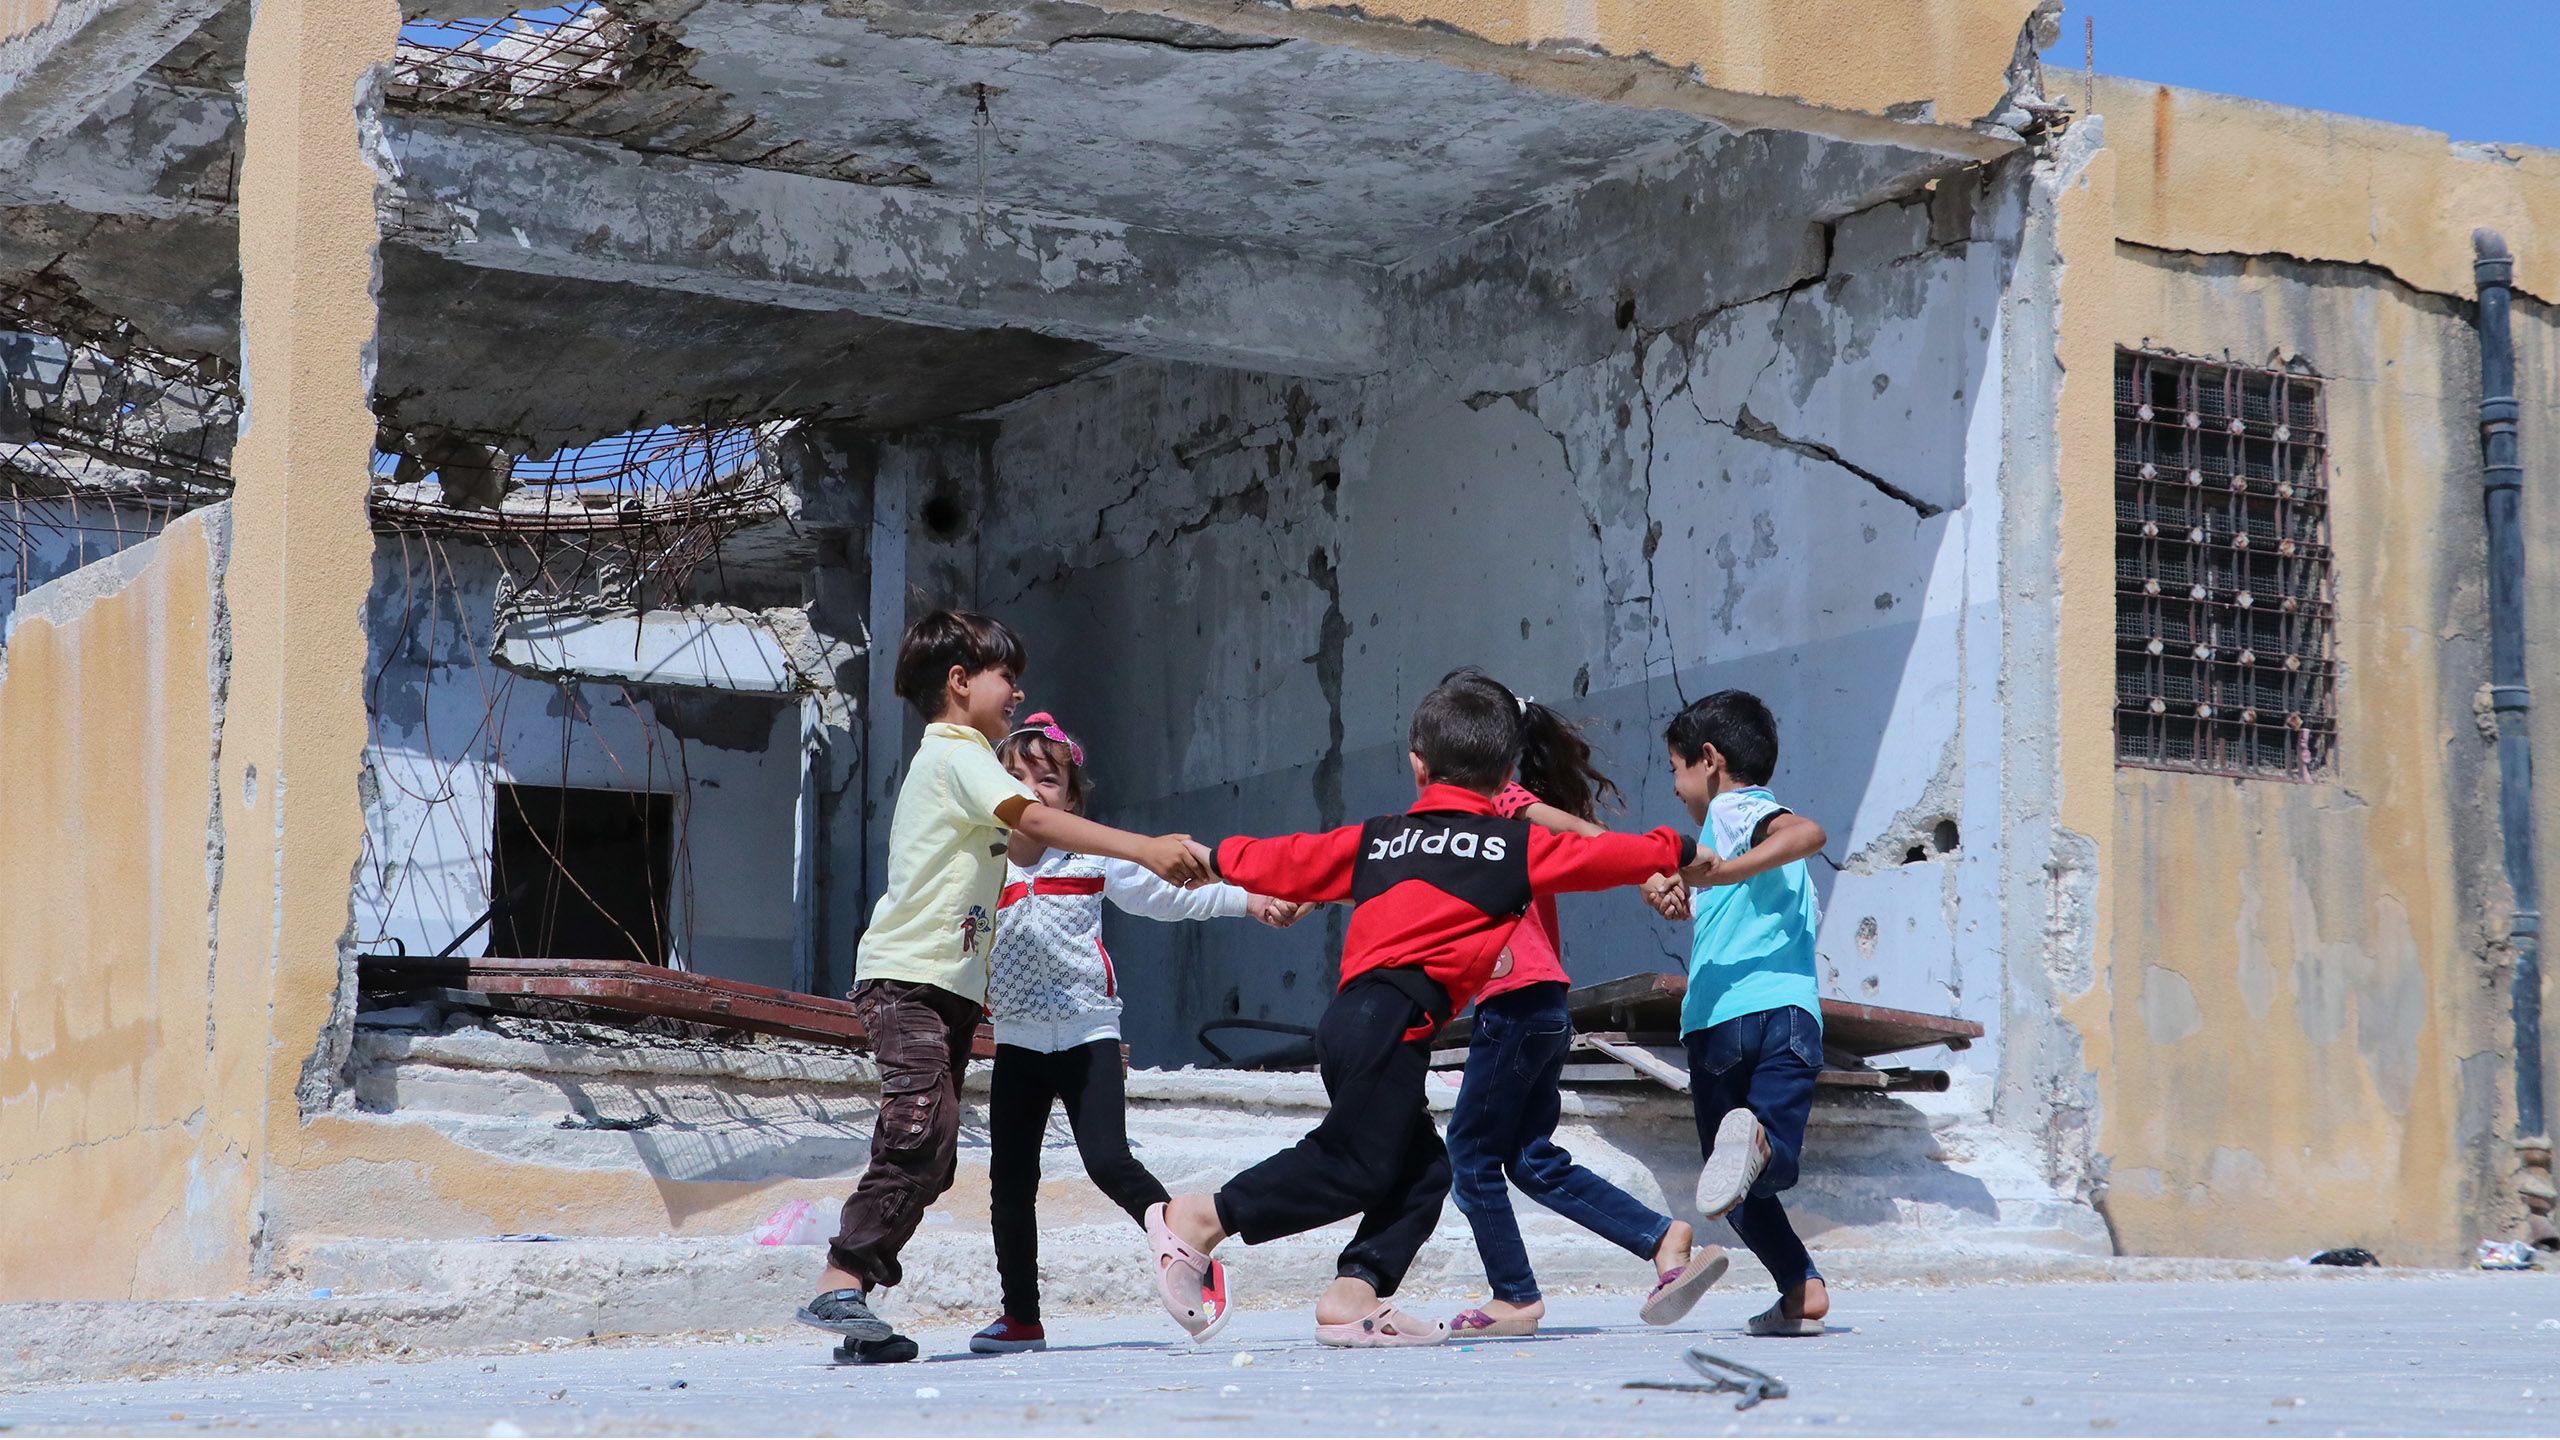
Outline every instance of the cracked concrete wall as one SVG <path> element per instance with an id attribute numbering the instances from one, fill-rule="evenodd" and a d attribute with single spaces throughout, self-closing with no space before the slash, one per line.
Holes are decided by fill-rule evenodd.
<path id="1" fill-rule="evenodd" d="M 1878 204 L 1867 160 L 1796 137 L 1752 137 L 1702 153 L 1650 156 L 1599 191 L 1518 220 L 1413 276 L 1414 332 L 1434 342 L 1390 375 L 1324 383 L 1131 361 L 999 411 L 976 599 L 1021 624 L 1033 645 L 1030 703 L 1055 709 L 1092 747 L 1103 819 L 1204 834 L 1314 828 L 1406 804 L 1404 732 L 1412 705 L 1446 669 L 1471 662 L 1587 721 L 1602 762 L 1629 791 L 1626 825 L 1681 823 L 1657 735 L 1685 698 L 1739 684 L 1770 698 L 1786 735 L 1777 789 L 1833 832 L 1821 951 L 1827 993 L 1984 1020 L 1994 1035 L 1954 1064 L 1981 1108 L 1999 1042 L 2000 608 L 1996 511 L 1982 508 L 2001 464 L 1997 335 L 2022 198 L 2016 170 L 1965 173 Z M 1141 1064 L 1195 1059 L 1194 1028 L 1221 1015 L 1311 1021 L 1327 995 L 1339 920 L 1276 934 L 1240 926 L 1116 924 L 1110 936 L 1132 995 L 1128 1034 Z M 1566 949 L 1581 980 L 1683 966 L 1686 936 L 1614 895 L 1565 901 Z"/>
<path id="2" fill-rule="evenodd" d="M 2560 149 L 2457 141 L 2421 128 L 2103 75 L 2096 82 L 2096 110 L 2106 118 L 2111 143 L 2128 161 L 2119 167 L 2113 202 L 2120 237 L 2155 248 L 2213 254 L 2272 254 L 2379 267 L 2415 289 L 2458 298 L 2472 294 L 2470 230 L 2481 225 L 2502 230 L 2514 252 L 2519 293 L 2560 302 Z M 2052 85 L 2075 98 L 2083 92 L 2085 75 L 2053 71 Z"/>
<path id="3" fill-rule="evenodd" d="M 212 786 L 228 658 L 220 586 L 229 517 L 219 506 L 173 522 L 166 534 L 27 594 L 0 665 L 0 837 L 0 980 L 9 1019 L 0 1040 L 0 1203 L 17 1218 L 0 1241 L 0 1299 L 173 1298 L 229 1289 L 247 1278 L 246 1235 L 257 1185 L 253 1140 L 226 1099 L 238 1058 L 267 1049 L 266 1013 L 218 984 L 210 899 L 221 856 Z"/>
<path id="4" fill-rule="evenodd" d="M 679 965 L 702 973 L 787 988 L 793 984 L 795 811 L 799 793 L 799 705 L 797 696 L 734 695 L 599 682 L 564 684 L 521 676 L 491 660 L 491 624 L 503 567 L 484 545 L 385 536 L 377 551 L 365 622 L 372 650 L 365 692 L 374 730 L 365 755 L 366 849 L 355 878 L 356 933 L 360 947 L 400 942 L 413 954 L 439 951 L 488 908 L 497 785 L 519 784 L 658 793 L 673 796 L 676 839 L 670 883 L 670 954 Z M 484 929 L 460 953 L 487 954 L 491 934 Z"/>
<path id="5" fill-rule="evenodd" d="M 1995 1109 L 2006 1132 L 2026 1139 L 2049 1183 L 2088 1202 L 2102 1173 L 2093 1133 L 2099 1105 L 2089 1045 L 2076 1011 L 2095 987 L 2106 946 L 2099 915 L 2109 881 L 2101 856 L 2113 809 L 2103 748 L 2093 776 L 2085 766 L 2091 725 L 2103 736 L 2112 694 L 2112 608 L 2072 608 L 2062 601 L 2090 585 L 2112 592 L 2112 496 L 2090 506 L 2066 480 L 2112 457 L 2112 390 L 2066 384 L 2071 375 L 2108 373 L 2110 348 L 2105 262 L 2113 250 L 2111 165 L 2101 125 L 2092 120 L 2063 135 L 2033 172 L 2019 264 L 2004 305 L 2004 456 L 1996 526 L 2003 614 L 1995 662 L 1972 677 L 2000 697 L 2003 794 L 1998 807 L 1999 943 L 2009 956 L 2000 1004 L 2010 1024 L 1999 1054 Z"/>

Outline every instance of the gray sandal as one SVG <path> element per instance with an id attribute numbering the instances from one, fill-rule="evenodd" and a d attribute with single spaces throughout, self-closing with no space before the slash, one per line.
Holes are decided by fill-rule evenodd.
<path id="1" fill-rule="evenodd" d="M 795 1317 L 800 1323 L 844 1336 L 853 1341 L 874 1342 L 886 1341 L 894 1335 L 893 1327 L 870 1310 L 865 1293 L 858 1289 L 847 1288 L 825 1292 L 797 1310 Z"/>
<path id="2" fill-rule="evenodd" d="M 1822 1336 L 1827 1332 L 1824 1320 L 1786 1317 L 1782 1300 L 1747 1321 L 1746 1331 L 1750 1336 L 1774 1338 L 1809 1338 Z"/>

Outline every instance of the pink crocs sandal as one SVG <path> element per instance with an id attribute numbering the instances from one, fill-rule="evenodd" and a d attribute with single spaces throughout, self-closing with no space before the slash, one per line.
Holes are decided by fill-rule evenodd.
<path id="1" fill-rule="evenodd" d="M 1317 1324 L 1315 1334 L 1319 1344 L 1344 1348 L 1381 1348 L 1438 1345 L 1447 1337 L 1450 1328 L 1443 1322 L 1422 1322 L 1399 1310 L 1392 1301 L 1382 1301 L 1372 1312 L 1357 1321 L 1339 1324 Z"/>
<path id="2" fill-rule="evenodd" d="M 1223 1264 L 1188 1245 L 1173 1233 L 1166 1219 L 1167 1205 L 1158 1203 L 1145 1210 L 1144 1225 L 1155 1256 L 1159 1302 L 1196 1342 L 1204 1342 L 1216 1335 L 1232 1314 Z"/>

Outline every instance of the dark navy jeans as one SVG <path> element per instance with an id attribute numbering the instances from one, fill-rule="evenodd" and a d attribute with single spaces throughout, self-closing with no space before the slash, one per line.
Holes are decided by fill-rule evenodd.
<path id="1" fill-rule="evenodd" d="M 1770 1272 L 1782 1292 L 1819 1275 L 1802 1242 L 1788 1220 L 1776 1196 L 1795 1184 L 1815 1081 L 1822 1062 L 1821 1025 L 1815 1015 L 1791 1005 L 1737 1017 L 1683 1036 L 1689 1058 L 1693 1104 L 1703 1158 L 1712 1154 L 1717 1126 L 1734 1109 L 1748 1107 L 1761 1122 L 1770 1156 L 1744 1201 L 1727 1217 L 1739 1237 Z"/>
<path id="2" fill-rule="evenodd" d="M 1523 1305 L 1541 1298 L 1510 1203 L 1510 1183 L 1546 1207 L 1639 1256 L 1651 1260 L 1672 1221 L 1575 1162 L 1551 1137 L 1560 1116 L 1559 1078 L 1572 1037 L 1563 983 L 1548 982 L 1528 986 L 1478 1003 L 1461 1089 L 1447 1129 L 1455 1201 L 1469 1220 L 1495 1298 Z"/>

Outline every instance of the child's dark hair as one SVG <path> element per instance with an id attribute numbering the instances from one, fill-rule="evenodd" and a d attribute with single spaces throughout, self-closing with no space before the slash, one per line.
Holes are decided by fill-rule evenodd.
<path id="1" fill-rule="evenodd" d="M 1036 761 L 1052 767 L 1063 781 L 1068 809 L 1080 813 L 1093 785 L 1081 756 L 1081 746 L 1071 738 L 1059 739 L 1065 733 L 1046 711 L 1027 716 L 1027 723 L 1006 736 L 994 749 L 998 759 L 1010 769 L 1017 758 Z"/>
<path id="2" fill-rule="evenodd" d="M 971 675 L 995 668 L 1010 668 L 1018 678 L 1027 667 L 1027 654 L 1019 635 L 999 619 L 972 612 L 937 609 L 914 622 L 906 632 L 898 655 L 894 678 L 895 693 L 930 719 L 940 713 L 947 676 L 955 664 Z"/>
<path id="3" fill-rule="evenodd" d="M 1573 723 L 1556 710 L 1532 699 L 1521 703 L 1522 744 L 1517 781 L 1541 801 L 1587 821 L 1597 821 L 1600 804 L 1604 798 L 1616 809 L 1624 809 L 1624 796 L 1615 783 L 1592 763 L 1590 746 Z"/>
<path id="4" fill-rule="evenodd" d="M 1409 732 L 1410 749 L 1420 757 L 1431 780 L 1492 794 L 1512 770 L 1520 749 L 1522 725 L 1519 704 L 1509 690 L 1481 672 L 1470 668 L 1452 672 L 1416 706 Z"/>
<path id="5" fill-rule="evenodd" d="M 1663 734 L 1667 746 L 1686 763 L 1697 764 L 1710 744 L 1720 753 L 1734 778 L 1749 785 L 1765 785 L 1773 775 L 1779 752 L 1777 727 L 1770 709 L 1755 694 L 1730 688 L 1692 701 L 1670 721 Z"/>

